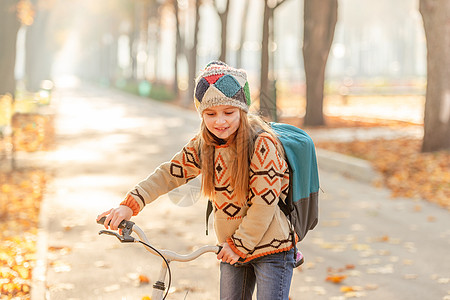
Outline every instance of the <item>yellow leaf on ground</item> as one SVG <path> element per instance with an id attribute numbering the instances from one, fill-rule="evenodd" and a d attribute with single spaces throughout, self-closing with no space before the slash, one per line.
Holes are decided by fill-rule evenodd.
<path id="1" fill-rule="evenodd" d="M 349 286 L 342 286 L 340 289 L 341 292 L 345 293 L 355 291 L 353 287 Z"/>

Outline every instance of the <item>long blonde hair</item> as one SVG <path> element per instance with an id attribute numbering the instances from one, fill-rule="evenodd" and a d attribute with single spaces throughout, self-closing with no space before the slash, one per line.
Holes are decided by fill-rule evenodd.
<path id="1" fill-rule="evenodd" d="M 236 159 L 233 160 L 230 170 L 232 175 L 230 185 L 234 191 L 235 197 L 240 205 L 244 205 L 248 197 L 250 160 L 253 154 L 255 141 L 257 136 L 264 131 L 270 134 L 277 140 L 276 135 L 267 123 L 266 123 L 259 117 L 255 115 L 249 114 L 240 109 L 240 123 L 237 130 L 230 138 L 228 142 L 230 149 L 235 155 Z M 200 132 L 197 137 L 198 145 L 200 152 L 201 169 L 202 177 L 202 195 L 212 200 L 215 198 L 214 170 L 214 159 L 215 147 L 219 145 L 221 141 L 216 138 L 206 127 L 205 123 L 202 121 Z M 277 142 L 277 149 L 284 157 L 284 152 L 280 142 Z"/>

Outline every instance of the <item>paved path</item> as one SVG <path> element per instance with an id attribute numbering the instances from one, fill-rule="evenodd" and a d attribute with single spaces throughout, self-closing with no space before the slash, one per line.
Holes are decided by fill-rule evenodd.
<path id="1" fill-rule="evenodd" d="M 196 113 L 116 92 L 88 87 L 71 90 L 60 90 L 57 94 L 57 149 L 40 157 L 42 163 L 53 170 L 54 178 L 42 206 L 40 238 L 38 245 L 38 266 L 35 270 L 33 300 L 48 299 L 137 299 L 151 295 L 151 285 L 139 284 L 139 275 L 146 275 L 152 283 L 157 276 L 161 262 L 138 245 L 121 244 L 112 237 L 96 235 L 101 227 L 94 222 L 97 214 L 117 204 L 132 186 L 180 149 L 197 130 L 199 122 Z M 391 200 L 387 190 L 375 188 L 321 168 L 320 178 L 323 191 L 320 204 L 320 221 L 318 227 L 307 236 L 301 247 L 307 260 L 303 267 L 295 270 L 291 295 L 291 299 L 344 299 L 343 285 L 355 290 L 349 296 L 360 296 L 366 299 L 449 299 L 450 284 L 449 257 L 450 225 L 448 212 L 431 204 L 404 199 Z M 134 219 L 147 233 L 156 246 L 186 253 L 198 246 L 216 243 L 213 235 L 205 236 L 204 214 L 206 205 L 201 201 L 190 207 L 178 208 L 164 195 Z M 190 263 L 172 263 L 173 285 L 171 299 L 193 299 L 218 299 L 218 263 L 212 253 Z M 332 271 L 346 277 L 339 285 L 326 280 Z"/>

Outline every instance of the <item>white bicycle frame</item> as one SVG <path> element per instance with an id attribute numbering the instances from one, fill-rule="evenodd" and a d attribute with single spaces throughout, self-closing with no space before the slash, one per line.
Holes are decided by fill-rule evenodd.
<path id="1" fill-rule="evenodd" d="M 186 262 L 194 260 L 205 253 L 212 252 L 217 254 L 220 250 L 220 246 L 204 246 L 191 253 L 186 255 L 182 255 L 172 251 L 168 250 L 161 250 L 157 249 L 150 244 L 146 235 L 141 228 L 134 224 L 132 230 L 140 239 L 134 238 L 133 242 L 137 243 L 144 242 L 143 246 L 151 253 L 160 257 L 158 253 L 154 249 L 150 248 L 152 247 L 156 249 L 166 259 L 167 263 L 163 261 L 158 279 L 153 286 L 153 289 L 151 299 L 154 300 L 163 300 L 164 294 L 166 287 L 166 278 L 168 268 L 168 264 L 172 261 Z M 145 244 L 151 245 L 151 247 L 146 246 Z"/>

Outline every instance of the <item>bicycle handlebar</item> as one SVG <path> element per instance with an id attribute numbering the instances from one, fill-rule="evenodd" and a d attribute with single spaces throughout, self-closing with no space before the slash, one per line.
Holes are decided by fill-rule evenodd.
<path id="1" fill-rule="evenodd" d="M 105 234 L 112 235 L 117 237 L 118 238 L 120 242 L 124 243 L 129 242 L 135 242 L 135 240 L 131 235 L 135 223 L 130 221 L 124 220 L 122 220 L 118 227 L 120 228 L 118 229 L 122 229 L 122 235 L 121 235 L 116 232 L 111 231 L 107 230 L 101 230 L 98 235 Z M 99 224 L 104 225 L 104 223 L 106 219 L 106 217 L 102 217 L 96 222 Z M 109 221 L 108 226 L 110 223 Z"/>
<path id="2" fill-rule="evenodd" d="M 131 228 L 135 223 L 130 221 L 124 220 L 122 220 L 118 227 L 119 228 L 121 229 L 129 227 Z M 106 217 L 103 217 L 98 220 L 97 221 L 98 224 L 103 225 L 106 219 Z M 109 227 L 110 223 L 110 221 L 108 224 Z"/>
<path id="3" fill-rule="evenodd" d="M 116 232 L 105 230 L 101 230 L 98 235 L 105 234 L 112 235 L 117 237 L 121 243 L 130 242 L 141 242 L 148 251 L 155 255 L 159 255 L 158 252 L 159 252 L 169 261 L 177 261 L 184 262 L 191 261 L 208 252 L 213 252 L 217 254 L 221 251 L 222 247 L 209 245 L 210 246 L 204 246 L 189 254 L 184 255 L 168 250 L 164 250 L 152 249 L 154 248 L 150 243 L 146 235 L 141 228 L 131 221 L 124 220 L 119 224 L 119 228 L 122 229 L 122 236 Z M 96 222 L 99 224 L 103 225 L 107 217 L 103 217 Z M 138 239 L 131 236 L 132 231 L 140 238 Z"/>
<path id="4" fill-rule="evenodd" d="M 146 249 L 148 251 L 155 255 L 160 256 L 164 261 L 160 274 L 159 280 L 153 285 L 153 290 L 152 299 L 166 299 L 167 296 L 170 289 L 171 281 L 171 271 L 169 265 L 170 261 L 177 261 L 184 262 L 191 261 L 208 252 L 213 252 L 217 254 L 221 251 L 222 247 L 220 246 L 204 246 L 189 254 L 183 255 L 167 250 L 159 250 L 151 245 L 142 229 L 133 222 L 124 220 L 119 225 L 122 235 L 116 232 L 105 230 L 101 230 L 98 234 L 106 234 L 116 236 L 122 243 L 127 242 L 137 242 L 142 244 Z M 107 217 L 103 217 L 96 222 L 103 225 Z M 167 270 L 168 272 L 168 285 L 166 289 L 165 285 L 165 280 Z M 139 237 L 139 239 L 131 236 L 133 232 Z M 163 297 L 164 290 L 166 291 Z"/>

